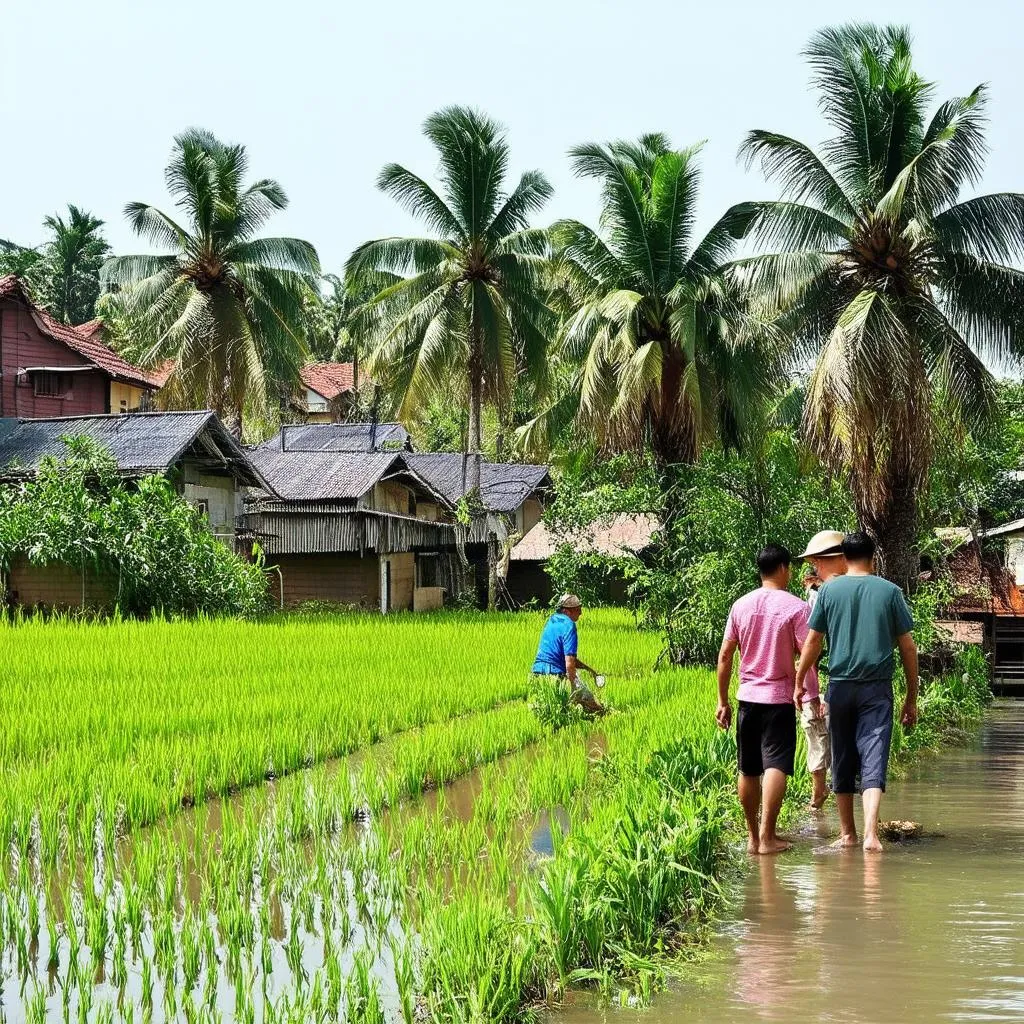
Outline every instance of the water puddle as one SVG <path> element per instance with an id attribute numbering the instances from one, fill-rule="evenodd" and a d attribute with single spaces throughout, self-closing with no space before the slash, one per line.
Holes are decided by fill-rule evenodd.
<path id="1" fill-rule="evenodd" d="M 734 916 L 723 925 L 708 963 L 689 967 L 643 1014 L 645 1024 L 692 1020 L 707 1024 L 731 1024 L 743 1020 L 805 1024 L 813 1022 L 932 1024 L 937 1021 L 1022 1021 L 1024 1012 L 1024 703 L 996 705 L 972 748 L 948 751 L 920 766 L 913 777 L 893 784 L 883 804 L 883 818 L 919 821 L 932 836 L 916 843 L 890 844 L 881 856 L 866 856 L 859 850 L 822 855 L 823 832 L 836 829 L 833 809 L 823 828 L 809 828 L 789 855 L 758 860 L 750 870 Z M 596 1020 L 636 1019 L 636 1011 L 578 1005 L 552 1017 L 559 1024 L 590 1024 Z"/>

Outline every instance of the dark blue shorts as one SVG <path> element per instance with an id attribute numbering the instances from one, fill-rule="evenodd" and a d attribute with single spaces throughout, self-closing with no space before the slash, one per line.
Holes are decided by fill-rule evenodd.
<path id="1" fill-rule="evenodd" d="M 829 724 L 832 759 L 832 788 L 835 793 L 856 793 L 859 774 L 861 791 L 871 788 L 885 789 L 893 723 L 893 697 L 891 680 L 871 681 L 855 681 L 831 679 L 828 688 Z"/>

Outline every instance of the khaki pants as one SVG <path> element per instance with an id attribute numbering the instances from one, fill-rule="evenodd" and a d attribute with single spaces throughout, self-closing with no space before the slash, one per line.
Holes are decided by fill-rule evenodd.
<path id="1" fill-rule="evenodd" d="M 801 724 L 805 734 L 807 749 L 807 762 L 808 770 L 812 772 L 829 768 L 831 764 L 831 756 L 828 719 L 828 704 L 825 705 L 825 715 L 821 718 L 813 718 L 810 704 L 805 704 L 801 711 Z"/>

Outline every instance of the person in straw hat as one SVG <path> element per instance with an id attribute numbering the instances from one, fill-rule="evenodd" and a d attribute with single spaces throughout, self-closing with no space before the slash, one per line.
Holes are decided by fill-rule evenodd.
<path id="1" fill-rule="evenodd" d="M 827 702 L 812 703 L 804 703 L 800 711 L 801 723 L 806 738 L 807 765 L 812 778 L 811 808 L 821 809 L 828 797 L 827 773 L 831 765 Z M 813 537 L 800 557 L 811 564 L 804 576 L 808 608 L 813 611 L 821 587 L 834 577 L 845 574 L 847 570 L 845 558 L 842 553 L 842 543 L 845 535 L 841 531 L 822 530 Z"/>
<path id="2" fill-rule="evenodd" d="M 577 623 L 582 613 L 582 602 L 576 594 L 566 593 L 559 599 L 555 613 L 550 616 L 542 631 L 532 671 L 535 676 L 545 676 L 568 681 L 573 701 L 590 714 L 595 715 L 603 714 L 605 709 L 578 677 L 579 669 L 588 672 L 597 680 L 597 672 L 579 658 Z"/>

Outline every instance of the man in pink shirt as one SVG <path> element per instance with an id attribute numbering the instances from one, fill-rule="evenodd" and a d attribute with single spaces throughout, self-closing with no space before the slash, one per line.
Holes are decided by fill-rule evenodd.
<path id="1" fill-rule="evenodd" d="M 767 545 L 756 558 L 762 586 L 736 601 L 730 612 L 718 661 L 717 673 L 719 700 L 715 719 L 724 730 L 733 723 L 729 691 L 736 649 L 740 649 L 737 731 L 739 779 L 738 790 L 748 829 L 748 852 L 752 854 L 775 854 L 790 848 L 791 844 L 778 837 L 776 828 L 789 777 L 793 774 L 797 740 L 796 711 L 793 701 L 797 660 L 807 635 L 809 610 L 805 603 L 789 591 L 791 554 L 781 545 Z M 815 715 L 821 712 L 816 678 L 807 681 L 805 697 Z"/>

